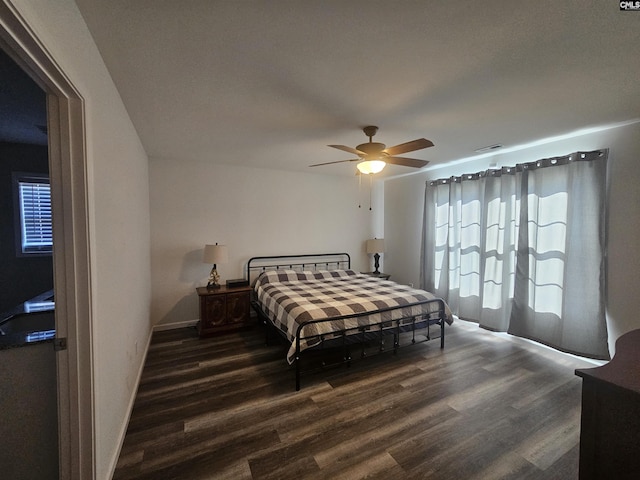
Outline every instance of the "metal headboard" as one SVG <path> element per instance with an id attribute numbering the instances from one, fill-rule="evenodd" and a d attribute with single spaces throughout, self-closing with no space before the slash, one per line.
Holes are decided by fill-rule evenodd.
<path id="1" fill-rule="evenodd" d="M 322 254 L 288 255 L 268 256 L 262 256 L 252 257 L 247 264 L 247 279 L 250 285 L 254 283 L 259 274 L 264 271 L 269 270 L 288 269 L 300 271 L 307 270 L 315 271 L 320 270 L 343 269 L 351 269 L 350 256 L 348 253 L 324 253 Z"/>

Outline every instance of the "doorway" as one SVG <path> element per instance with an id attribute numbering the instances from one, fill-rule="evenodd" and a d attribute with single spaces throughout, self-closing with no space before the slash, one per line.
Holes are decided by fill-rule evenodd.
<path id="1" fill-rule="evenodd" d="M 55 331 L 53 301 L 44 301 L 53 296 L 53 270 L 49 183 L 49 168 L 46 127 L 46 93 L 0 49 L 0 149 L 0 261 L 3 267 L 0 271 L 0 356 L 0 387 L 4 393 L 0 398 L 0 463 L 4 465 L 5 474 L 12 478 L 56 478 L 59 470 L 58 447 L 57 377 L 55 366 L 55 353 L 50 342 Z"/>
<path id="2" fill-rule="evenodd" d="M 46 93 L 0 48 L 0 76 L 2 83 L 0 90 L 0 203 L 0 257 L 3 267 L 0 271 L 0 315 L 4 316 L 26 301 L 53 289 L 53 270 L 50 211 L 48 178 L 49 168 L 46 125 L 47 121 Z"/>
<path id="3" fill-rule="evenodd" d="M 47 94 L 47 117 L 49 169 L 52 205 L 54 246 L 53 257 L 54 269 L 56 342 L 60 347 L 55 356 L 57 377 L 59 461 L 59 477 L 66 479 L 89 479 L 94 477 L 95 466 L 93 414 L 94 408 L 92 357 L 90 277 L 87 188 L 83 98 L 16 9 L 7 1 L 0 4 L 0 46 L 36 83 Z"/>

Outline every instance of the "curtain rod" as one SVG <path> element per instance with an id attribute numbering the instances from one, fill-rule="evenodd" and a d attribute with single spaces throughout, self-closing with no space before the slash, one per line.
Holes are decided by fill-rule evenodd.
<path id="1" fill-rule="evenodd" d="M 442 184 L 457 183 L 466 180 L 475 180 L 489 176 L 513 175 L 522 171 L 555 166 L 564 165 L 576 161 L 593 161 L 606 155 L 609 149 L 603 149 L 586 152 L 577 152 L 567 155 L 542 159 L 535 161 L 518 164 L 514 166 L 505 166 L 495 169 L 489 169 L 482 171 L 433 180 L 427 180 L 427 185 L 432 186 Z"/>

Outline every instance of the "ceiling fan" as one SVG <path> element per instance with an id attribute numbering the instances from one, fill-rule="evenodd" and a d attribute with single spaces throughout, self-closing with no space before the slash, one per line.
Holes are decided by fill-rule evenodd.
<path id="1" fill-rule="evenodd" d="M 434 145 L 431 141 L 424 138 L 418 139 L 391 147 L 387 148 L 385 144 L 372 141 L 373 136 L 377 133 L 378 127 L 374 126 L 368 126 L 363 128 L 364 134 L 369 137 L 369 142 L 359 145 L 355 148 L 342 145 L 327 145 L 330 147 L 345 151 L 359 156 L 357 158 L 316 164 L 309 166 L 313 167 L 346 162 L 358 161 L 357 167 L 360 173 L 369 174 L 378 173 L 384 168 L 387 163 L 392 164 L 416 168 L 420 168 L 425 166 L 430 162 L 423 160 L 395 156 L 398 154 L 406 153 L 430 147 Z"/>

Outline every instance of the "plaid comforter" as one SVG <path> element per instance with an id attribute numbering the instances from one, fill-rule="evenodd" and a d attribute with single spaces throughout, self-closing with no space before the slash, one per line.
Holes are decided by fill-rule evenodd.
<path id="1" fill-rule="evenodd" d="M 292 363 L 295 358 L 295 337 L 298 326 L 314 320 L 335 319 L 325 322 L 308 324 L 302 329 L 300 347 L 301 351 L 319 343 L 321 334 L 330 339 L 332 332 L 357 327 L 364 327 L 386 321 L 407 318 L 406 323 L 410 323 L 412 317 L 438 313 L 439 306 L 437 302 L 411 306 L 406 305 L 436 298 L 431 293 L 377 278 L 350 270 L 341 270 L 306 272 L 299 272 L 291 270 L 264 271 L 258 278 L 254 286 L 258 301 L 263 311 L 277 328 L 281 329 L 292 343 L 287 356 L 288 363 Z M 451 324 L 454 318 L 445 303 L 446 322 Z M 393 308 L 388 311 L 368 314 L 366 313 L 389 308 Z M 351 318 L 336 318 L 355 314 L 359 315 Z"/>

